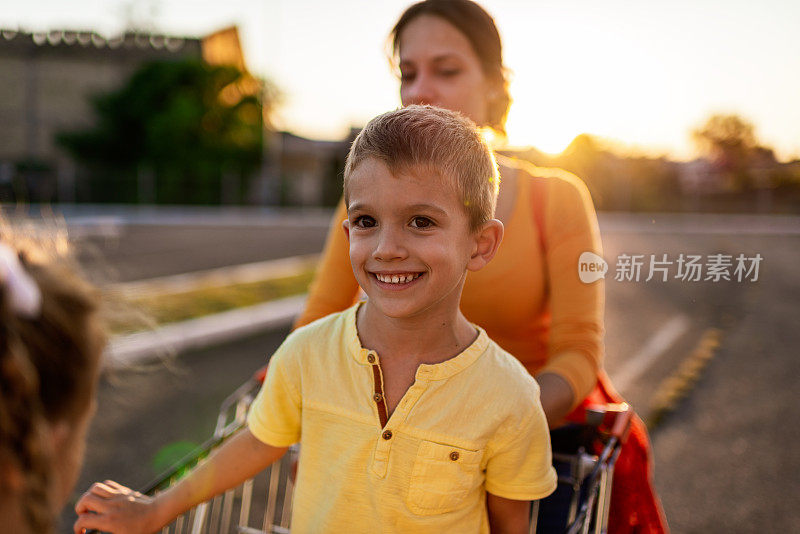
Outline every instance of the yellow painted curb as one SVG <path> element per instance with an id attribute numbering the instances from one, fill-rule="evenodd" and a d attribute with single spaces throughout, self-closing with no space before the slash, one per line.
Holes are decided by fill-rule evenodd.
<path id="1" fill-rule="evenodd" d="M 719 329 L 711 328 L 705 331 L 697 345 L 690 355 L 681 363 L 677 370 L 660 384 L 651 403 L 651 409 L 647 419 L 647 425 L 649 429 L 653 429 L 661 423 L 665 416 L 672 412 L 683 399 L 687 397 L 700 378 L 706 366 L 715 355 L 715 351 L 719 346 L 722 333 Z"/>

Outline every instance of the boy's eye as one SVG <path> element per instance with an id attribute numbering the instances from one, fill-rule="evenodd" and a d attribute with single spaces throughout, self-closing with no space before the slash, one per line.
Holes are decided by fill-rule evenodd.
<path id="1" fill-rule="evenodd" d="M 370 228 L 375 226 L 376 224 L 375 220 L 369 216 L 360 216 L 355 219 L 354 224 L 359 227 L 364 228 Z"/>
<path id="2" fill-rule="evenodd" d="M 427 228 L 433 225 L 433 221 L 426 217 L 420 216 L 416 216 L 411 221 L 411 226 L 415 228 Z"/>

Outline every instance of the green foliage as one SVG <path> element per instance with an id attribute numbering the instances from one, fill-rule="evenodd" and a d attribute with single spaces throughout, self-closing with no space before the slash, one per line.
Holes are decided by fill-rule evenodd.
<path id="1" fill-rule="evenodd" d="M 92 105 L 97 117 L 96 125 L 88 130 L 60 134 L 57 141 L 92 172 L 97 200 L 136 201 L 142 190 L 136 179 L 144 172 L 153 176 L 152 199 L 160 203 L 215 203 L 219 201 L 222 176 L 248 177 L 259 167 L 262 153 L 262 105 L 257 96 L 244 96 L 231 101 L 220 97 L 226 88 L 234 87 L 247 76 L 233 67 L 212 66 L 196 60 L 154 62 L 143 65 L 120 90 L 94 97 Z"/>

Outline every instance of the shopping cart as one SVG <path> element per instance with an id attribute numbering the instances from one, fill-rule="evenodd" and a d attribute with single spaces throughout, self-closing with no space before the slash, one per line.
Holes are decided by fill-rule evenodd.
<path id="1" fill-rule="evenodd" d="M 296 462 L 299 449 L 295 446 L 277 462 L 255 477 L 188 511 L 161 530 L 162 534 L 215 534 L 219 533 L 264 534 L 288 534 L 291 512 L 291 500 L 293 488 L 293 478 L 290 474 Z M 221 405 L 213 436 L 140 491 L 145 494 L 154 495 L 164 490 L 178 480 L 217 447 L 245 425 L 248 408 L 254 399 L 263 382 L 266 372 L 264 367 L 224 400 Z"/>
<path id="2" fill-rule="evenodd" d="M 585 415 L 585 421 L 579 424 L 570 424 L 550 432 L 553 451 L 553 462 L 558 475 L 558 485 L 553 494 L 532 504 L 530 533 L 604 534 L 607 528 L 612 482 L 615 464 L 628 433 L 633 412 L 628 403 L 588 406 Z"/>
<path id="3" fill-rule="evenodd" d="M 558 488 L 550 497 L 532 504 L 530 534 L 561 533 L 572 534 L 592 532 L 596 534 L 605 533 L 614 465 L 628 430 L 632 412 L 626 403 L 589 408 L 585 422 L 564 427 L 551 433 L 554 450 L 554 465 L 558 473 Z M 262 534 L 284 534 L 289 532 L 293 485 L 292 469 L 298 457 L 298 448 L 292 447 L 284 457 L 258 476 L 188 511 L 162 530 L 162 534 L 215 534 L 219 533 Z M 158 478 L 141 492 L 152 495 L 163 491 L 245 424 L 247 411 L 263 381 L 266 370 L 262 369 L 226 399 L 222 403 L 213 437 Z"/>

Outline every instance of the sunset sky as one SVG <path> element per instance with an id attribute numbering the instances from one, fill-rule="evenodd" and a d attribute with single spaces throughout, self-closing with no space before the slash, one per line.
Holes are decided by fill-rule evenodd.
<path id="1" fill-rule="evenodd" d="M 693 156 L 689 132 L 712 113 L 737 113 L 755 124 L 757 137 L 764 144 L 775 148 L 780 159 L 800 158 L 800 0 L 605 0 L 487 0 L 481 3 L 495 18 L 504 40 L 506 63 L 514 74 L 511 90 L 514 101 L 508 121 L 509 142 L 514 145 L 531 145 L 547 152 L 558 153 L 578 134 L 586 132 L 606 137 L 627 146 L 683 159 Z M 232 24 L 238 24 L 250 70 L 273 80 L 286 95 L 278 116 L 280 127 L 310 138 L 341 138 L 352 125 L 361 125 L 374 115 L 399 105 L 397 82 L 388 68 L 385 53 L 386 37 L 395 20 L 410 2 L 363 0 L 246 0 L 202 1 L 181 0 L 139 1 L 125 14 L 130 1 L 104 0 L 1 0 L 0 28 L 36 30 L 59 29 L 92 29 L 108 36 L 120 32 L 131 17 L 147 22 L 157 32 L 199 36 Z"/>

